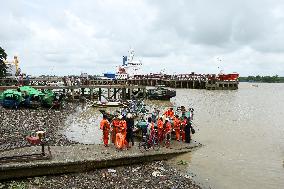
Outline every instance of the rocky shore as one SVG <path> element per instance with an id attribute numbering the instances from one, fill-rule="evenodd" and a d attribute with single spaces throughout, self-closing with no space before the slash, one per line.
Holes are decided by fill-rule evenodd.
<path id="1" fill-rule="evenodd" d="M 78 104 L 74 103 L 66 103 L 64 108 L 60 110 L 48 109 L 43 108 L 37 109 L 20 109 L 16 110 L 10 109 L 6 109 L 0 106 L 0 116 L 1 114 L 0 123 L 0 151 L 2 146 L 7 146 L 7 145 L 14 146 L 19 146 L 24 145 L 25 141 L 25 137 L 28 135 L 30 131 L 46 130 L 47 137 L 49 138 L 49 144 L 52 145 L 61 145 L 59 146 L 74 144 L 75 142 L 70 141 L 66 139 L 66 137 L 62 135 L 60 131 L 64 128 L 64 124 L 66 119 L 70 114 L 74 112 Z"/>
<path id="2" fill-rule="evenodd" d="M 37 177 L 19 180 L 8 181 L 0 183 L 0 188 L 23 188 L 27 189 L 46 188 L 115 188 L 201 188 L 192 182 L 191 176 L 183 174 L 176 169 L 167 164 L 165 161 L 158 161 L 149 163 L 127 166 L 105 169 L 99 169 L 91 172 L 68 174 L 53 176 L 49 176 Z M 71 114 L 74 113 L 79 104 L 67 103 L 64 109 L 58 111 L 54 110 L 42 109 L 35 110 L 29 109 L 11 110 L 0 107 L 0 113 L 1 117 L 0 122 L 0 147 L 9 145 L 14 146 L 20 146 L 25 139 L 29 131 L 36 130 L 46 130 L 47 134 L 50 139 L 50 145 L 59 146 L 67 146 L 75 144 L 77 142 L 69 141 L 61 132 L 65 125 L 66 118 Z"/>
<path id="3" fill-rule="evenodd" d="M 22 180 L 13 181 L 5 182 L 0 183 L 0 188 L 13 188 L 17 187 L 19 188 L 36 189 L 40 188 L 49 189 L 82 188 L 97 188 L 101 189 L 108 188 L 134 188 L 138 189 L 147 188 L 152 188 L 191 189 L 200 189 L 201 187 L 195 184 L 191 179 L 190 175 L 185 175 L 173 168 L 163 161 L 158 161 L 156 162 L 127 166 L 111 168 L 107 169 L 101 169 L 89 172 L 84 173 L 80 173 L 68 174 L 57 176 L 49 176 L 30 178 Z"/>

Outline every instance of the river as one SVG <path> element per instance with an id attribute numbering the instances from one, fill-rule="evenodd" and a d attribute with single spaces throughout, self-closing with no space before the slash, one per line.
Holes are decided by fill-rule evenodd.
<path id="1" fill-rule="evenodd" d="M 152 101 L 151 104 L 165 107 L 173 104 L 177 106 L 184 105 L 187 107 L 194 107 L 195 113 L 193 122 L 196 132 L 193 137 L 193 139 L 203 144 L 203 147 L 193 152 L 177 157 L 170 162 L 174 164 L 180 160 L 185 160 L 189 164 L 181 168 L 187 172 L 196 175 L 193 179 L 202 184 L 204 188 L 229 189 L 238 189 L 242 188 L 255 189 L 275 189 L 284 188 L 284 84 L 262 84 L 253 85 L 250 83 L 240 83 L 238 90 L 232 91 L 214 91 L 190 89 L 177 89 L 177 96 L 169 102 L 158 102 Z M 88 110 L 89 114 L 81 110 L 80 116 L 71 116 L 74 118 L 67 121 L 68 128 L 65 133 L 68 138 L 88 144 L 101 143 L 100 137 L 93 137 L 100 132 L 98 128 L 93 126 L 99 124 L 97 117 L 100 114 L 95 110 Z"/>
<path id="2" fill-rule="evenodd" d="M 262 83 L 253 86 L 251 83 L 240 83 L 238 91 L 217 91 L 195 90 L 177 90 L 177 98 L 172 100 L 175 104 L 180 105 L 187 103 L 195 108 L 195 113 L 194 122 L 197 129 L 194 139 L 203 144 L 202 148 L 195 151 L 191 154 L 186 154 L 175 159 L 174 162 L 178 161 L 181 159 L 189 162 L 187 171 L 196 174 L 195 180 L 203 184 L 207 187 L 222 189 L 238 189 L 242 188 L 255 189 L 275 189 L 284 188 L 284 88 L 284 84 L 266 84 Z"/>

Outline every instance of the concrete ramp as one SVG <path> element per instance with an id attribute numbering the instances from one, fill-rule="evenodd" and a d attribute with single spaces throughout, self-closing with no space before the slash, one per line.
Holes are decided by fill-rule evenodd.
<path id="1" fill-rule="evenodd" d="M 96 169 L 103 168 L 125 165 L 168 159 L 180 154 L 192 151 L 192 150 L 201 146 L 201 143 L 192 143 L 190 144 L 175 142 L 174 141 L 170 148 L 161 147 L 158 152 L 152 149 L 143 153 L 138 148 L 138 143 L 128 150 L 118 150 L 111 144 L 109 148 L 102 145 L 84 145 L 62 146 L 51 146 L 52 158 L 48 160 L 37 160 L 26 162 L 15 162 L 0 164 L 0 180 L 7 180 L 17 178 L 30 177 L 48 175 L 88 171 Z M 0 155 L 1 157 L 34 153 L 40 150 L 40 147 L 29 147 L 2 153 Z"/>

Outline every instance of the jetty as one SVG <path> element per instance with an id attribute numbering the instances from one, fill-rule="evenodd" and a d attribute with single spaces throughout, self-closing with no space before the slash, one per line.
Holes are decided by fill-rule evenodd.
<path id="1" fill-rule="evenodd" d="M 21 161 L 0 163 L 0 180 L 5 180 L 28 177 L 59 174 L 81 172 L 83 172 L 101 168 L 113 167 L 154 161 L 169 159 L 180 154 L 189 152 L 201 146 L 201 144 L 196 142 L 190 143 L 190 144 L 173 141 L 170 148 L 160 148 L 160 150 L 156 151 L 152 149 L 143 153 L 138 148 L 138 144 L 127 150 L 118 150 L 112 145 L 107 148 L 102 145 L 83 145 L 61 146 L 51 146 L 52 158 L 47 160 Z M 40 147 L 33 146 L 35 147 L 27 147 L 9 151 L 2 152 L 1 157 L 23 154 L 30 154 L 39 151 Z"/>
<path id="2" fill-rule="evenodd" d="M 93 86 L 92 88 L 99 86 L 105 86 L 104 89 L 107 86 L 125 86 L 122 88 L 129 88 L 129 86 L 135 86 L 135 88 L 149 86 L 164 85 L 167 87 L 175 88 L 196 89 L 219 90 L 234 90 L 238 89 L 238 85 L 239 83 L 238 78 L 238 74 L 217 75 L 213 74 L 198 74 L 193 73 L 189 74 L 180 74 L 176 75 L 158 74 L 136 75 L 127 79 L 98 79 L 100 78 L 85 79 L 81 81 L 82 88 L 87 88 L 87 86 Z M 37 78 L 23 79 L 20 81 L 14 78 L 4 78 L 0 79 L 0 85 L 2 89 L 6 86 L 17 85 L 20 83 L 29 85 L 34 86 L 53 86 L 60 82 L 64 82 L 66 77 L 46 77 L 42 78 Z"/>

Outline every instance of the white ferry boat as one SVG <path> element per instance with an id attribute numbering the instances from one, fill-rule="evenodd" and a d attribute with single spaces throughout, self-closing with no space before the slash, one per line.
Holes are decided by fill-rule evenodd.
<path id="1" fill-rule="evenodd" d="M 134 75 L 138 75 L 142 74 L 142 61 L 140 60 L 136 60 L 134 59 L 135 53 L 133 49 L 131 49 L 128 51 L 129 55 L 127 56 L 123 56 L 123 64 L 117 68 L 119 69 L 118 70 L 115 77 L 117 78 L 115 79 L 127 79 L 133 77 Z"/>

